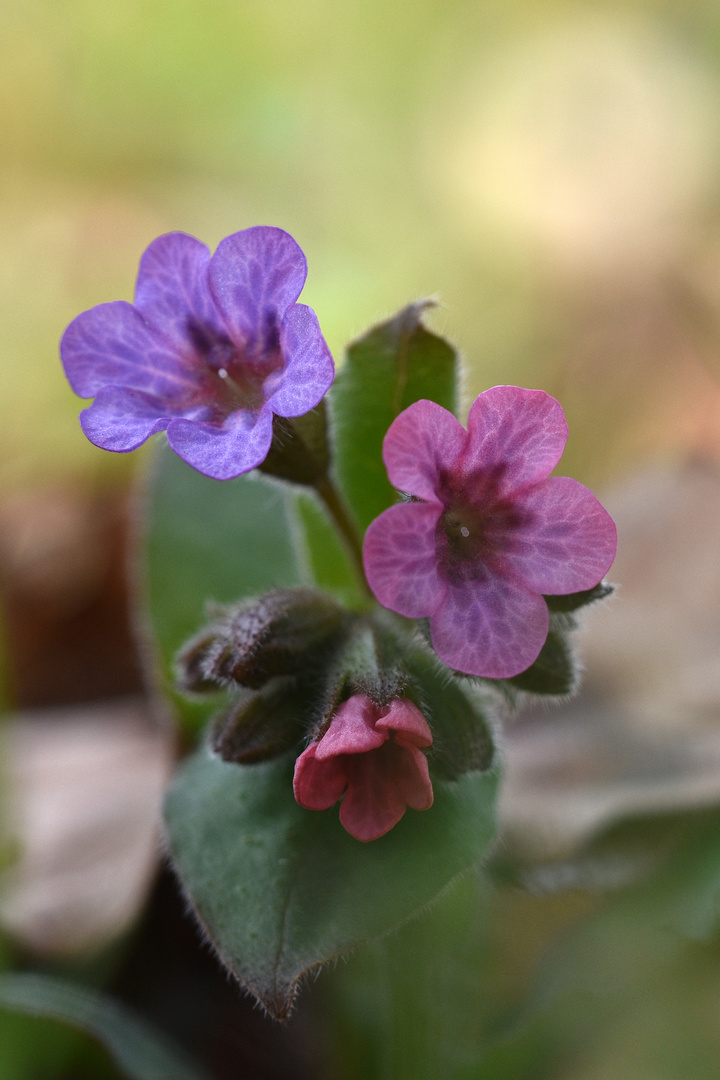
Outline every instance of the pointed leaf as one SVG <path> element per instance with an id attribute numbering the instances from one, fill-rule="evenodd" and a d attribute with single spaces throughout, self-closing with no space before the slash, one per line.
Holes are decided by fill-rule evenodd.
<path id="1" fill-rule="evenodd" d="M 388 481 L 382 458 L 382 441 L 394 418 L 416 400 L 428 398 L 454 413 L 456 407 L 458 359 L 456 353 L 446 341 L 425 328 L 420 318 L 431 303 L 425 301 L 408 306 L 390 320 L 375 327 L 349 347 L 345 364 L 339 371 L 330 393 L 335 431 L 334 449 L 336 470 L 346 497 L 362 531 L 385 509 L 396 501 L 396 493 Z"/>
<path id="2" fill-rule="evenodd" d="M 410 810 L 391 832 L 370 844 L 361 844 L 341 828 L 336 808 L 320 813 L 299 808 L 292 795 L 292 756 L 253 766 L 227 765 L 205 748 L 188 761 L 167 796 L 166 815 L 172 857 L 198 915 L 223 962 L 275 1017 L 287 1016 L 302 974 L 397 926 L 431 902 L 454 878 L 482 860 L 493 835 L 497 777 L 490 773 L 467 773 L 456 783 L 436 783 L 434 807 L 421 813 Z"/>

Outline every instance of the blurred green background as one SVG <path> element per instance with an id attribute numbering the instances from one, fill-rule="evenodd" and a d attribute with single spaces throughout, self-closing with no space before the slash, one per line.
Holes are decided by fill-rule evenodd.
<path id="1" fill-rule="evenodd" d="M 294 234 L 308 256 L 309 276 L 303 299 L 315 308 L 337 361 L 349 340 L 411 300 L 432 294 L 441 300 L 430 322 L 461 348 L 467 365 L 465 401 L 499 381 L 541 387 L 558 396 L 566 409 L 572 435 L 561 470 L 601 490 L 648 461 L 713 463 L 720 459 L 720 4 L 707 0 L 413 0 L 253 0 L 2 0 L 0 10 L 0 552 L 12 616 L 12 574 L 44 529 L 62 533 L 66 503 L 55 509 L 46 492 L 123 490 L 146 452 L 115 456 L 90 447 L 76 423 L 80 404 L 64 382 L 56 347 L 64 327 L 80 310 L 111 299 L 131 299 L 138 260 L 145 246 L 162 231 L 185 230 L 214 246 L 225 234 L 256 224 L 277 224 Z M 521 891 L 516 880 L 455 913 L 411 927 L 387 946 L 401 973 L 378 1007 L 376 971 L 388 971 L 382 946 L 339 976 L 333 1039 L 346 1076 L 433 1077 L 433 1060 L 452 1061 L 454 1078 L 497 1080 L 711 1080 L 719 1074 L 720 962 L 717 927 L 719 868 L 716 813 L 683 816 L 685 795 L 676 797 L 675 852 L 696 851 L 687 894 L 678 894 L 686 864 L 635 886 L 627 847 L 618 847 L 630 893 L 607 897 L 582 884 L 608 882 L 603 852 L 591 851 L 591 870 L 565 867 L 567 887 Z M 683 527 L 621 641 L 609 609 L 606 637 L 616 643 L 589 660 L 589 687 L 601 699 L 618 659 L 669 615 L 652 590 L 682 573 Z M 63 557 L 46 576 L 31 564 L 37 609 L 74 613 L 80 573 Z M 659 676 L 673 671 L 674 637 L 692 640 L 682 620 L 697 613 L 679 592 L 667 634 L 668 662 L 654 640 L 644 717 L 661 715 Z M 717 636 L 718 564 L 714 518 L 694 587 L 706 620 L 693 623 L 707 643 Z M 668 529 L 679 489 L 668 487 L 665 525 L 636 516 L 638 578 Z M 403 985 L 404 960 L 435 934 L 425 980 Z M 74 688 L 34 698 L 35 670 L 17 697 L 25 706 L 80 699 Z M 666 850 L 668 822 L 663 819 L 635 844 L 644 851 Z M 521 1032 L 481 1064 L 478 1047 L 488 1035 L 511 1032 Z M 12 1077 L 58 1076 L 51 1066 L 29 1065 L 21 1047 Z M 135 686 L 130 676 L 82 691 L 86 698 L 117 694 Z M 522 1009 L 542 967 L 555 996 L 541 988 L 524 1028 Z M 41 510 L 5 512 L 20 493 L 42 492 Z M 67 525 L 63 551 L 93 563 Z M 703 718 L 717 730 L 720 675 Z M 678 668 L 678 680 L 697 686 L 698 672 Z M 22 1038 L 38 1045 L 32 1025 Z"/>
<path id="2" fill-rule="evenodd" d="M 293 233 L 307 252 L 310 271 L 305 297 L 316 309 L 336 358 L 351 337 L 413 298 L 437 294 L 443 305 L 433 323 L 461 346 L 469 365 L 468 396 L 499 381 L 542 386 L 562 396 L 574 431 L 567 466 L 591 481 L 656 445 L 686 443 L 698 389 L 714 383 L 720 254 L 718 105 L 720 101 L 720 10 L 716 3 L 633 0 L 617 3 L 432 0 L 393 3 L 316 0 L 110 0 L 102 5 L 74 0 L 5 0 L 0 11 L 0 343 L 3 375 L 0 402 L 0 490 L 68 473 L 118 475 L 129 463 L 88 447 L 75 422 L 77 403 L 65 385 L 57 360 L 57 340 L 67 322 L 82 309 L 112 298 L 131 298 L 139 254 L 156 234 L 185 229 L 214 246 L 226 233 L 258 223 L 278 224 Z"/>

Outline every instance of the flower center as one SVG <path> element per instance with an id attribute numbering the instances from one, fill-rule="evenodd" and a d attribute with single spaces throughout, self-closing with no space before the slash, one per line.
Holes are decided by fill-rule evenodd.
<path id="1" fill-rule="evenodd" d="M 211 325 L 192 322 L 187 325 L 196 357 L 200 362 L 200 375 L 203 388 L 203 400 L 210 400 L 214 411 L 221 420 L 237 410 L 258 411 L 267 399 L 266 381 L 269 377 L 283 368 L 284 362 L 276 334 L 270 335 L 262 348 L 253 353 L 234 343 L 223 333 Z"/>

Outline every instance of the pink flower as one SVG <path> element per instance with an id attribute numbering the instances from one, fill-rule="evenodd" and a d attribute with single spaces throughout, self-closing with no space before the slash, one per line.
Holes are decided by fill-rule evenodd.
<path id="1" fill-rule="evenodd" d="M 418 400 L 395 419 L 384 440 L 383 455 L 391 483 L 416 499 L 388 508 L 368 527 L 364 547 L 364 564 L 369 584 L 380 604 L 408 618 L 429 617 L 432 642 L 439 657 L 452 668 L 474 676 L 509 678 L 527 669 L 536 660 L 548 633 L 550 615 L 542 594 L 567 594 L 593 588 L 614 562 L 617 540 L 615 523 L 587 487 L 568 477 L 548 477 L 562 455 L 569 431 L 560 403 L 542 391 L 499 385 L 480 394 L 471 407 L 466 431 L 453 415 L 432 401 Z"/>
<path id="2" fill-rule="evenodd" d="M 344 796 L 340 811 L 340 820 L 345 829 L 357 839 L 365 842 L 377 839 L 390 830 L 404 815 L 407 805 L 418 811 L 427 809 L 433 804 L 433 792 L 426 757 L 419 748 L 432 745 L 432 734 L 424 716 L 414 704 L 405 698 L 394 699 L 387 707 L 376 706 L 368 696 L 354 695 L 342 703 L 324 735 L 305 749 L 296 761 L 294 777 L 294 791 L 297 802 L 308 810 L 326 810 Z"/>

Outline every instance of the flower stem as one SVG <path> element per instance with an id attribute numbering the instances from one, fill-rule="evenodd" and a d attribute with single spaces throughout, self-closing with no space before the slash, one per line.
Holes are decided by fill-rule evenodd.
<path id="1" fill-rule="evenodd" d="M 343 539 L 352 558 L 359 580 L 368 596 L 372 597 L 365 577 L 362 553 L 362 544 L 356 527 L 340 494 L 330 478 L 326 475 L 313 486 L 329 513 Z"/>

